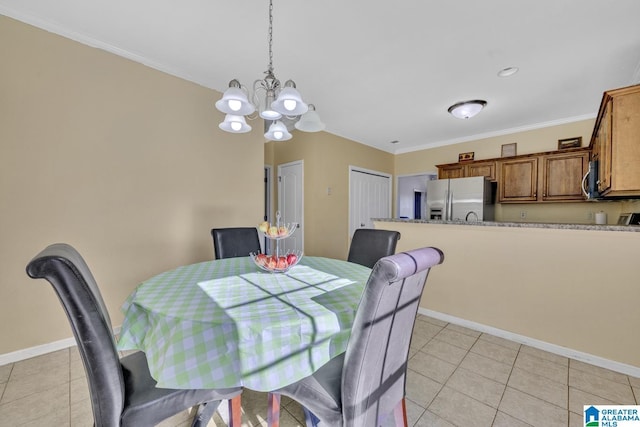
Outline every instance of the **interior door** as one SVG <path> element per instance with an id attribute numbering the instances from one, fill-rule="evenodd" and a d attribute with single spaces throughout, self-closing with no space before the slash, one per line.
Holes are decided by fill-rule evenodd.
<path id="1" fill-rule="evenodd" d="M 281 252 L 300 250 L 298 251 L 304 251 L 304 232 L 303 221 L 304 217 L 303 206 L 303 161 L 297 161 L 284 164 L 278 166 L 278 210 L 280 213 L 281 222 L 289 223 L 294 222 L 298 222 L 298 227 L 291 237 L 280 240 L 280 248 Z M 275 217 L 272 222 L 275 222 Z"/>
<path id="2" fill-rule="evenodd" d="M 391 218 L 391 188 L 392 182 L 391 175 L 385 173 L 350 167 L 350 207 L 349 236 L 351 237 L 357 228 L 373 228 L 372 218 Z"/>

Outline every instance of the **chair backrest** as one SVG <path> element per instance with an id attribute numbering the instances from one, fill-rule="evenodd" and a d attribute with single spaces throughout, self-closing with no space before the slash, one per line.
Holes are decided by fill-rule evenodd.
<path id="1" fill-rule="evenodd" d="M 383 230 L 377 229 L 366 229 L 362 228 L 356 230 L 353 235 L 347 260 L 356 263 L 372 268 L 379 259 L 391 255 L 395 253 L 397 243 L 400 238 L 400 233 L 396 231 Z"/>
<path id="2" fill-rule="evenodd" d="M 376 426 L 380 417 L 392 413 L 394 408 L 405 396 L 406 370 L 410 343 L 419 304 L 430 268 L 442 262 L 445 256 L 439 249 L 427 247 L 382 258 L 375 265 L 367 283 L 357 311 L 345 355 L 342 378 L 342 398 L 344 426 Z"/>
<path id="3" fill-rule="evenodd" d="M 257 229 L 253 227 L 236 227 L 234 228 L 215 228 L 211 230 L 213 240 L 215 259 L 219 259 L 248 256 L 251 252 L 256 253 L 260 253 L 260 244 Z"/>
<path id="4" fill-rule="evenodd" d="M 124 380 L 110 319 L 105 305 L 93 276 L 80 254 L 68 244 L 53 244 L 44 249 L 30 261 L 26 268 L 27 274 L 32 278 L 43 278 L 51 283 L 67 315 L 79 349 L 88 381 L 94 418 L 99 425 L 119 426 L 124 404 Z"/>

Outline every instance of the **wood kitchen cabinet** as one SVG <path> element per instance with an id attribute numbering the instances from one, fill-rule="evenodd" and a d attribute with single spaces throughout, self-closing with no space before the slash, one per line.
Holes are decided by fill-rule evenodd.
<path id="1" fill-rule="evenodd" d="M 510 158 L 499 162 L 498 195 L 498 201 L 504 203 L 550 202 L 557 201 L 580 201 L 585 199 L 581 186 L 583 176 L 587 173 L 590 151 L 587 147 L 575 149 L 551 152 Z"/>
<path id="2" fill-rule="evenodd" d="M 465 166 L 465 176 L 470 177 L 480 176 L 484 176 L 489 178 L 493 181 L 497 178 L 495 173 L 496 167 L 496 161 L 476 161 Z"/>
<path id="3" fill-rule="evenodd" d="M 540 168 L 542 169 L 540 188 L 542 192 L 539 196 L 539 200 L 544 201 L 560 201 L 581 200 L 585 199 L 582 189 L 582 179 L 588 170 L 589 158 L 590 151 L 587 149 L 579 150 L 565 153 L 561 152 L 541 156 Z"/>
<path id="4" fill-rule="evenodd" d="M 582 192 L 582 180 L 588 169 L 591 149 L 584 147 L 555 151 L 492 159 L 437 165 L 439 179 L 457 178 L 477 176 L 485 176 L 498 182 L 497 186 L 498 190 L 497 201 L 501 203 L 527 203 L 586 200 Z"/>
<path id="5" fill-rule="evenodd" d="M 593 160 L 598 160 L 598 190 L 603 197 L 621 197 L 640 196 L 640 131 L 640 85 L 628 87 L 605 92 L 601 103 L 590 145 L 593 151 Z"/>
<path id="6" fill-rule="evenodd" d="M 530 157 L 516 157 L 499 162 L 498 189 L 498 201 L 502 203 L 507 202 L 533 202 L 537 201 L 538 156 L 532 156 Z"/>
<path id="7" fill-rule="evenodd" d="M 438 179 L 459 178 L 465 177 L 486 176 L 492 180 L 496 179 L 495 171 L 496 169 L 496 164 L 495 160 L 489 160 L 487 161 L 484 160 L 480 161 L 475 161 L 471 162 L 437 165 L 438 171 Z"/>
<path id="8" fill-rule="evenodd" d="M 438 168 L 438 179 L 442 179 L 459 178 L 465 177 L 465 165 L 460 163 L 448 165 L 441 165 L 437 166 Z"/>

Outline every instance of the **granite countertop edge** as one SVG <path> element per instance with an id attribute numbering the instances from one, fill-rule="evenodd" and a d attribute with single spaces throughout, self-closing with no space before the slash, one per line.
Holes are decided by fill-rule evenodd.
<path id="1" fill-rule="evenodd" d="M 640 226 L 603 225 L 583 224 L 544 223 L 510 222 L 498 222 L 490 221 L 476 222 L 454 221 L 430 220 L 402 219 L 398 218 L 373 218 L 372 221 L 385 222 L 414 223 L 453 225 L 473 226 L 496 227 L 527 228 L 561 229 L 574 230 L 614 231 L 629 232 L 640 232 Z"/>

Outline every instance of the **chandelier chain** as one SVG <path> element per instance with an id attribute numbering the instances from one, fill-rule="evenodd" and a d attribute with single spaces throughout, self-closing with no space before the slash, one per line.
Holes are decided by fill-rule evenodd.
<path id="1" fill-rule="evenodd" d="M 268 71 L 271 75 L 273 72 L 273 53 L 272 49 L 273 37 L 273 2 L 274 1 L 270 0 L 269 9 L 269 30 L 268 35 L 269 57 L 269 62 Z"/>

